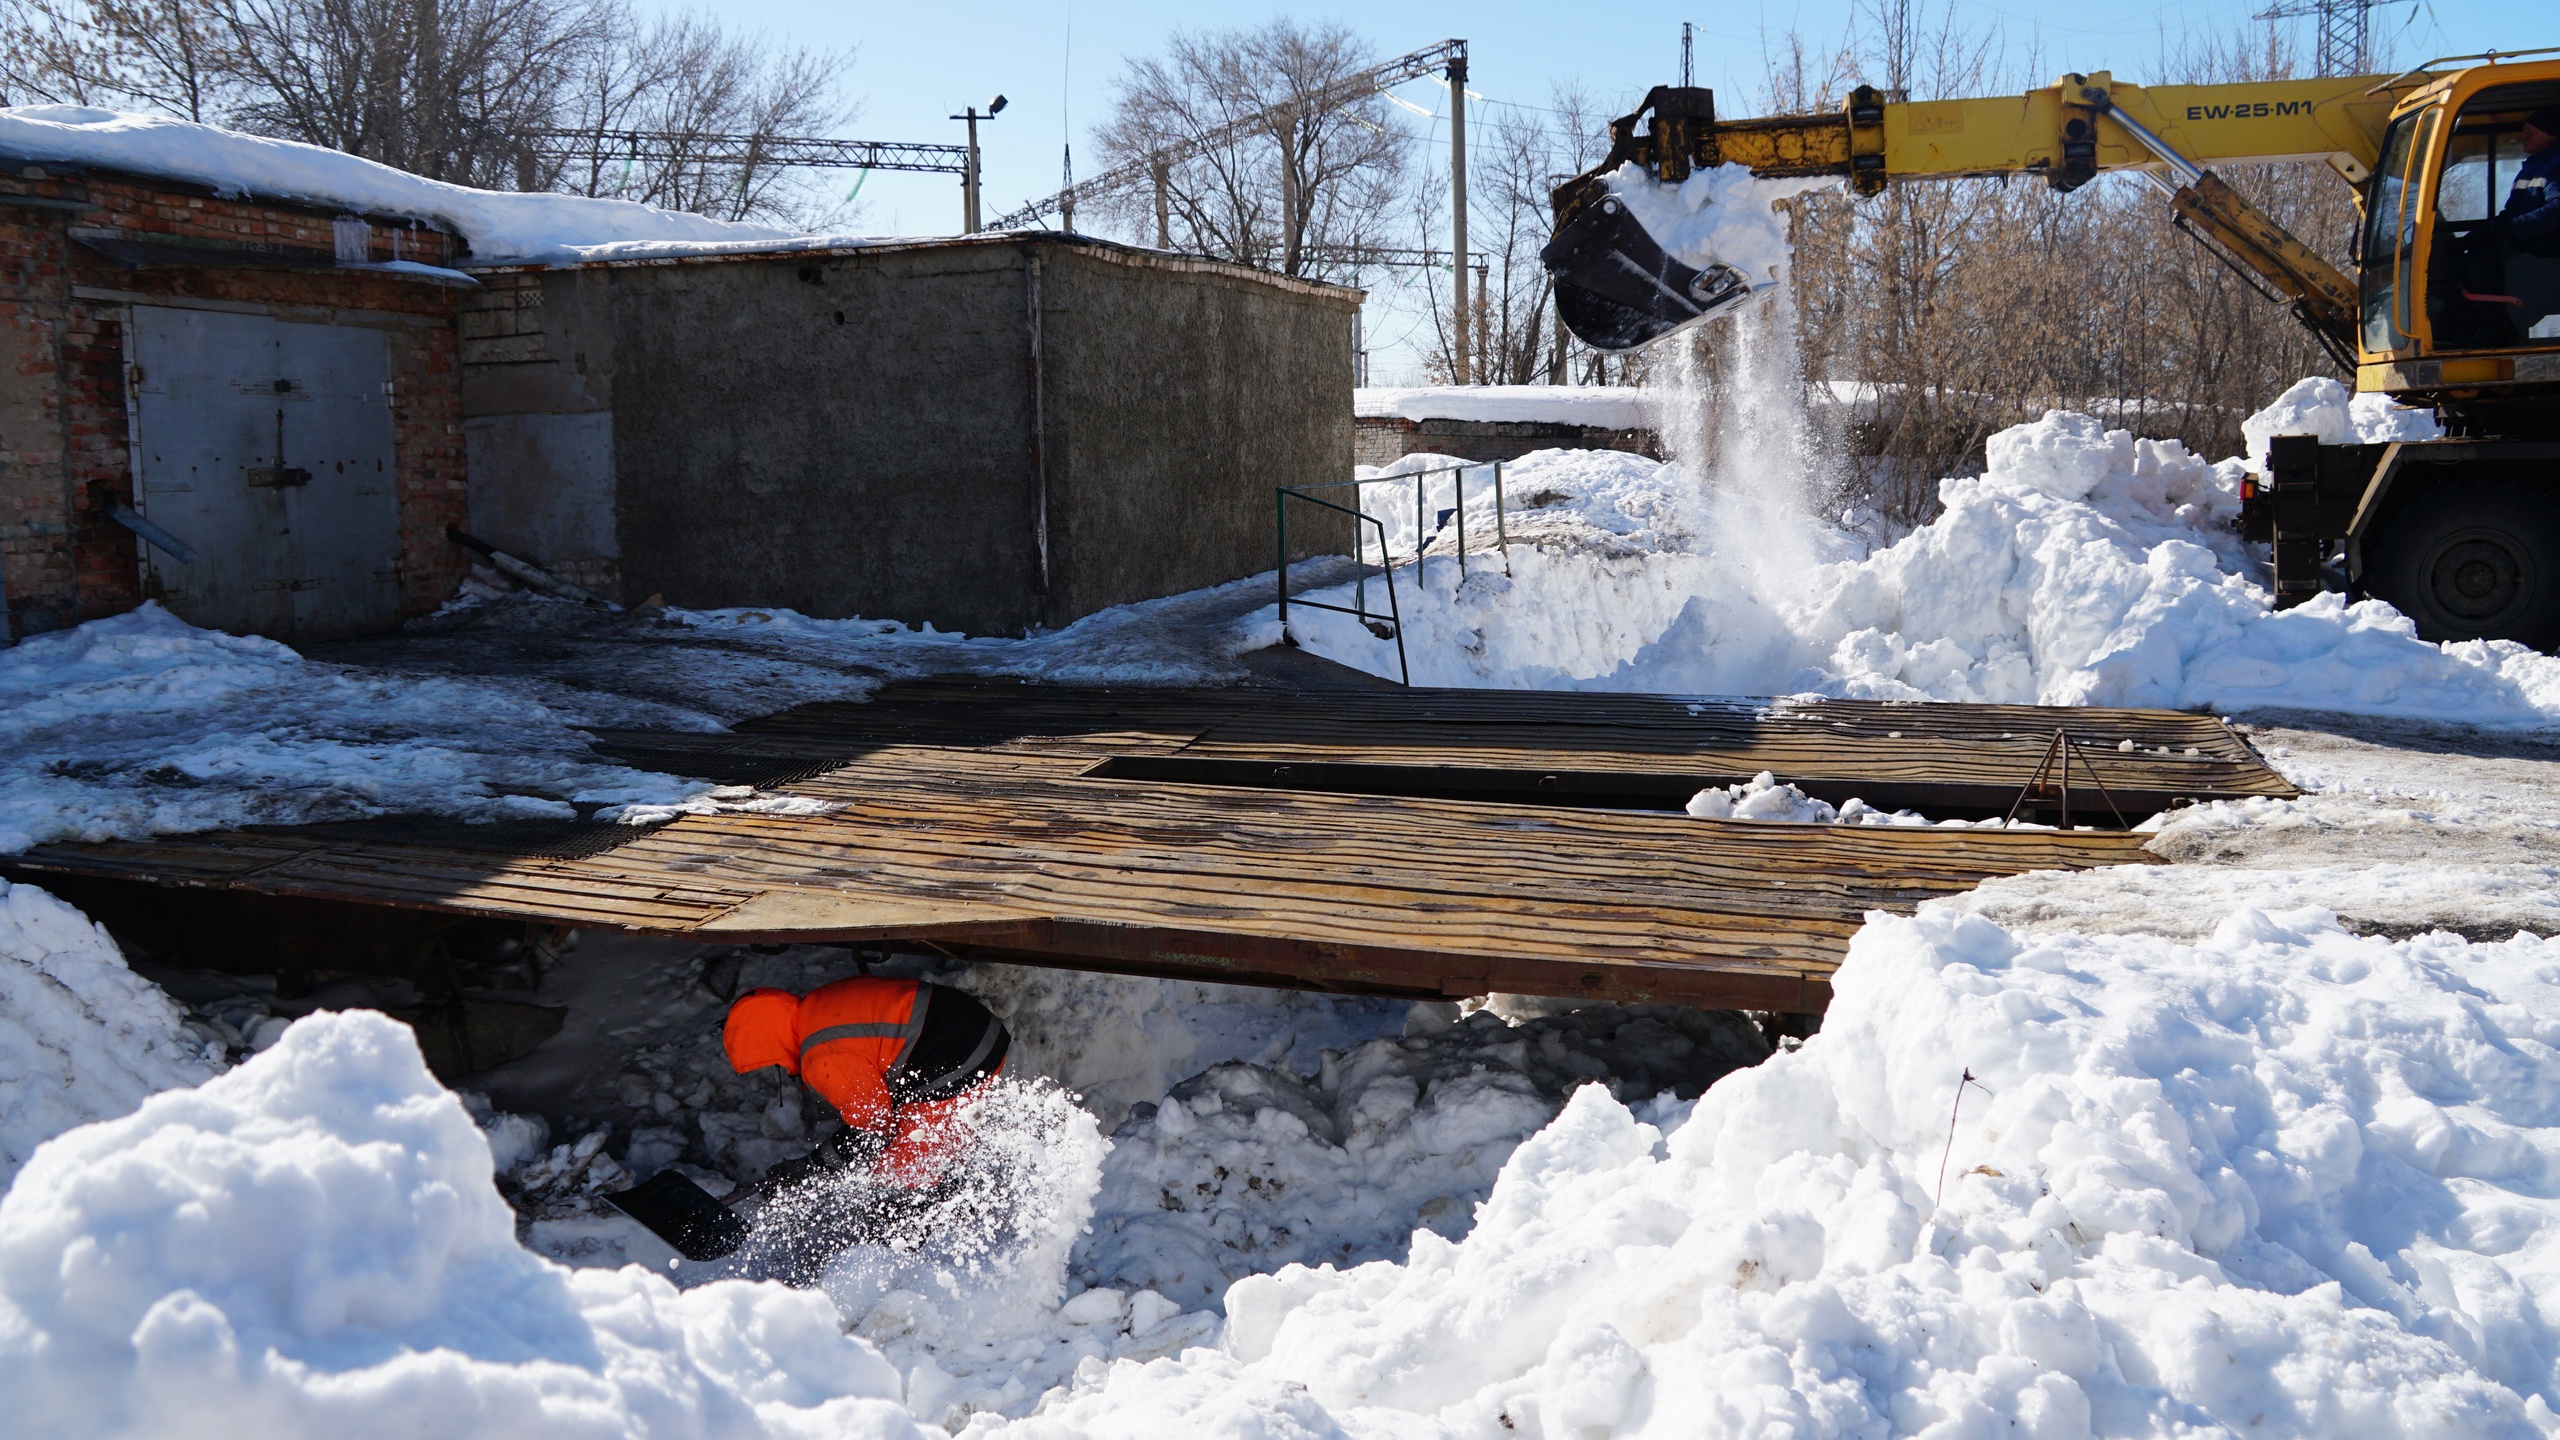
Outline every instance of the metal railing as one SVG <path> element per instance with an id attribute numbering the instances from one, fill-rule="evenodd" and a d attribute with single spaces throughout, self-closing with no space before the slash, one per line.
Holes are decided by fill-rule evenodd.
<path id="1" fill-rule="evenodd" d="M 1289 547 L 1288 538 L 1289 500 L 1294 499 L 1351 516 L 1354 542 L 1354 608 L 1304 598 L 1296 602 L 1303 607 L 1352 615 L 1377 637 L 1395 641 L 1402 683 L 1410 689 L 1410 673 L 1394 589 L 1392 561 L 1383 524 L 1378 518 L 1308 493 L 1314 491 L 1357 486 L 1366 482 L 1355 480 L 1303 487 L 1276 487 L 1279 621 L 1284 643 L 1295 643 L 1288 636 L 1288 612 L 1292 602 L 1288 586 Z M 1383 617 L 1367 611 L 1365 596 L 1366 572 L 1365 545 L 1359 526 L 1364 522 L 1376 529 L 1381 553 L 1380 570 L 1386 581 L 1390 609 Z"/>
<path id="2" fill-rule="evenodd" d="M 1277 514 L 1277 578 L 1279 619 L 1284 640 L 1288 643 L 1288 616 L 1291 605 L 1351 615 L 1376 637 L 1396 643 L 1401 681 L 1409 689 L 1411 682 L 1393 571 L 1393 556 L 1383 520 L 1358 506 L 1346 507 L 1310 492 L 1352 487 L 1358 501 L 1362 487 L 1414 481 L 1416 585 L 1426 580 L 1427 549 L 1441 531 L 1455 522 L 1455 553 L 1463 584 L 1467 573 L 1466 472 L 1486 468 L 1476 464 L 1459 464 L 1417 472 L 1299 487 L 1275 487 Z M 1351 517 L 1353 523 L 1354 605 L 1349 607 L 1303 598 L 1293 601 L 1289 591 L 1289 502 L 1292 498 Z M 1376 531 L 1381 557 L 1378 567 L 1386 586 L 1389 610 L 1383 614 L 1366 609 L 1366 582 L 1369 577 L 1364 534 L 1359 527 L 1364 523 Z M 1496 541 L 1503 558 L 1505 574 L 1510 573 L 1502 464 L 1492 461 Z M 1438 475 L 1453 475 L 1453 505 L 1437 515 L 1438 524 L 1428 524 L 1427 480 Z"/>
<path id="3" fill-rule="evenodd" d="M 1416 539 L 1415 544 L 1416 582 L 1419 586 L 1425 578 L 1426 553 L 1431 541 L 1455 519 L 1455 548 L 1463 585 L 1466 574 L 1465 484 L 1467 471 L 1486 468 L 1481 464 L 1457 464 L 1414 472 L 1409 475 L 1390 475 L 1353 483 L 1363 485 L 1391 484 L 1408 478 L 1414 481 Z M 1510 573 L 1502 462 L 1491 462 L 1497 547 L 1503 555 L 1506 576 Z M 1438 475 L 1453 475 L 1453 508 L 1439 512 L 1437 523 L 1425 527 L 1427 480 Z"/>

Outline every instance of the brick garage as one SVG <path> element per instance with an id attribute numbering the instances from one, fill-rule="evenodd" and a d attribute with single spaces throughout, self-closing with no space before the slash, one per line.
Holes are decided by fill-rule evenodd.
<path id="1" fill-rule="evenodd" d="M 231 338 L 252 332 L 305 337 L 343 332 L 370 367 L 374 335 L 381 336 L 381 415 L 360 416 L 388 453 L 384 481 L 394 498 L 358 584 L 374 587 L 364 606 L 313 609 L 314 597 L 279 597 L 273 618 L 230 625 L 300 641 L 387 627 L 435 607 L 458 584 L 464 561 L 443 532 L 464 519 L 467 499 L 456 336 L 461 277 L 442 270 L 458 249 L 451 233 L 405 215 L 361 215 L 260 197 L 226 198 L 196 187 L 80 166 L 0 158 L 0 337 L 10 360 L 0 379 L 0 574 L 12 639 L 128 610 L 188 572 L 163 553 L 146 563 L 136 532 L 113 517 L 120 506 L 155 521 L 154 496 L 136 491 L 137 398 L 154 394 L 136 364 L 137 330 L 200 330 L 206 356 L 238 360 L 238 403 L 266 405 L 253 391 L 275 369 Z M 305 515 L 346 469 L 311 477 L 285 463 L 286 409 L 276 400 L 276 460 L 261 471 L 244 449 L 222 483 L 292 485 Z M 208 525 L 197 565 L 221 566 L 238 547 Z M 256 582 L 259 588 L 324 592 L 338 581 L 319 574 Z M 306 524 L 315 541 L 341 528 L 326 518 Z M 173 444 L 187 412 L 168 401 Z M 188 615 L 183 585 L 170 605 Z M 321 385 L 352 381 L 322 373 Z M 181 503 L 161 494 L 162 512 Z"/>

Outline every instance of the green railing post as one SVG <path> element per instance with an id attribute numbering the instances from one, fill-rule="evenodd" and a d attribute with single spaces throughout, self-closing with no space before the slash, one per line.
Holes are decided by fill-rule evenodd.
<path id="1" fill-rule="evenodd" d="M 1467 550 L 1464 516 L 1464 484 L 1465 470 L 1462 465 L 1453 475 L 1458 556 L 1461 572 L 1461 587 L 1463 587 L 1467 574 L 1466 554 Z"/>
<path id="2" fill-rule="evenodd" d="M 1365 533 L 1361 530 L 1359 522 L 1355 519 L 1354 526 L 1355 592 L 1355 609 L 1365 617 Z M 1354 484 L 1354 510 L 1365 518 L 1365 512 L 1361 505 L 1359 487 Z M 1389 564 L 1381 526 L 1382 570 Z"/>
<path id="3" fill-rule="evenodd" d="M 1419 472 L 1414 476 L 1415 495 L 1417 588 L 1425 586 L 1425 560 L 1423 552 L 1427 543 L 1427 533 L 1424 525 L 1426 472 Z"/>
<path id="4" fill-rule="evenodd" d="M 1381 520 L 1356 507 L 1347 507 L 1307 494 L 1306 490 L 1352 487 L 1355 501 L 1360 498 L 1358 480 L 1307 487 L 1275 487 L 1281 550 L 1279 567 L 1281 614 L 1285 617 L 1289 603 L 1286 574 L 1287 562 L 1285 535 L 1287 502 L 1292 497 L 1349 516 L 1354 528 L 1355 604 L 1349 608 L 1321 601 L 1300 599 L 1301 608 L 1313 608 L 1352 615 L 1366 626 L 1374 626 L 1376 617 L 1366 610 L 1365 534 L 1360 528 L 1364 523 L 1377 531 L 1381 556 L 1381 569 L 1388 589 L 1390 633 L 1379 638 L 1392 638 L 1396 643 L 1401 684 L 1411 687 L 1409 657 L 1402 634 L 1400 603 L 1394 582 L 1391 549 Z"/>

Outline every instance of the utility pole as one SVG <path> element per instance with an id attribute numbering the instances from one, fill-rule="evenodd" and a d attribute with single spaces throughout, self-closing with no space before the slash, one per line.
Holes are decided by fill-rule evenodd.
<path id="1" fill-rule="evenodd" d="M 1296 165 L 1297 114 L 1294 108 L 1284 107 L 1278 113 L 1276 131 L 1281 153 L 1281 246 L 1280 267 L 1283 274 L 1296 276 L 1300 268 L 1300 219 L 1301 201 L 1298 171 Z"/>
<path id="2" fill-rule="evenodd" d="M 1008 98 L 999 93 L 982 113 L 974 106 L 965 107 L 963 114 L 950 116 L 967 122 L 966 161 L 962 176 L 964 208 L 964 233 L 977 233 L 981 228 L 981 170 L 978 122 L 982 119 L 991 119 L 1005 108 Z"/>
<path id="3" fill-rule="evenodd" d="M 1465 87 L 1468 74 L 1467 58 L 1462 50 L 1448 60 L 1447 73 L 1450 97 L 1453 308 L 1452 312 L 1453 356 L 1452 379 L 1459 385 L 1472 384 L 1469 348 L 1467 199 L 1466 190 Z"/>
<path id="4" fill-rule="evenodd" d="M 1157 248 L 1171 251 L 1169 192 L 1170 161 L 1161 156 L 1152 158 L 1151 167 L 1157 240 Z"/>

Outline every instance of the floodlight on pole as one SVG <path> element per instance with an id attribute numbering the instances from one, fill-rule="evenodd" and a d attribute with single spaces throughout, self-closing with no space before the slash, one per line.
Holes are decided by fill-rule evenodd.
<path id="1" fill-rule="evenodd" d="M 962 179 L 964 206 L 964 233 L 975 233 L 981 229 L 980 186 L 980 150 L 977 131 L 978 121 L 999 115 L 1009 102 L 1005 95 L 997 94 L 982 113 L 976 106 L 965 107 L 963 113 L 949 117 L 967 122 L 967 154 Z"/>

